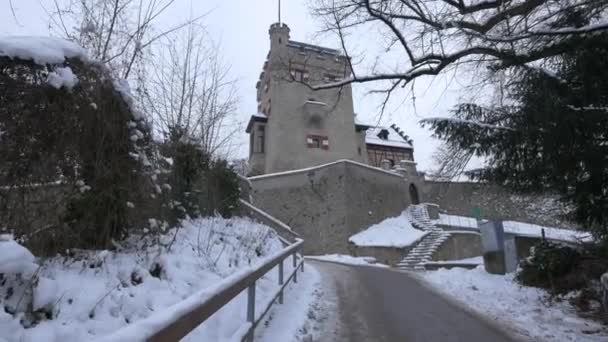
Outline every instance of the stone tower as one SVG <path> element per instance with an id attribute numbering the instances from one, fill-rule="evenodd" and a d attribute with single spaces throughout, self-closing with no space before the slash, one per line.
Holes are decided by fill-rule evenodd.
<path id="1" fill-rule="evenodd" d="M 304 168 L 343 159 L 348 159 L 367 163 L 367 154 L 364 128 L 355 125 L 351 85 L 341 87 L 343 88 L 313 91 L 309 85 L 333 82 L 352 75 L 347 58 L 339 51 L 290 40 L 290 28 L 286 25 L 277 23 L 270 27 L 270 51 L 257 84 L 258 114 L 252 116 L 247 128 L 250 138 L 250 158 L 251 174 L 256 175 Z"/>

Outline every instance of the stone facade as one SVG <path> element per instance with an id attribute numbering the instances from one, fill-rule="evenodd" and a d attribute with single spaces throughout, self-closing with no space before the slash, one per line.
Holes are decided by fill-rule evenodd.
<path id="1" fill-rule="evenodd" d="M 351 161 L 344 160 L 313 168 L 250 178 L 253 190 L 253 204 L 291 227 L 306 240 L 305 254 L 349 253 L 349 237 L 391 216 L 397 216 L 411 203 L 408 194 L 409 182 L 400 175 Z"/>
<path id="2" fill-rule="evenodd" d="M 352 76 L 348 58 L 335 50 L 290 40 L 290 30 L 286 24 L 273 24 L 270 29 L 270 50 L 257 86 L 258 113 L 252 116 L 246 130 L 250 135 L 250 175 L 256 175 L 274 173 L 319 165 L 342 159 L 347 159 L 367 164 L 371 158 L 372 165 L 377 166 L 385 159 L 395 165 L 402 159 L 413 161 L 413 148 L 406 135 L 394 125 L 390 128 L 375 127 L 356 122 L 353 105 L 352 90 L 350 83 L 339 88 L 314 91 L 311 86 L 333 82 Z"/>
<path id="3" fill-rule="evenodd" d="M 458 260 L 475 257 L 482 255 L 481 237 L 479 233 L 475 232 L 450 232 L 449 238 L 444 242 L 441 245 L 433 255 L 433 260 L 437 261 Z"/>
<path id="4" fill-rule="evenodd" d="M 270 29 L 270 51 L 257 86 L 258 114 L 252 118 L 247 130 L 251 135 L 250 161 L 252 174 L 264 174 L 296 169 L 322 164 L 341 159 L 348 159 L 366 163 L 367 157 L 363 136 L 364 132 L 355 130 L 352 90 L 349 85 L 336 89 L 313 91 L 308 84 L 318 84 L 347 77 L 351 74 L 347 58 L 341 55 L 338 51 L 314 46 L 290 40 L 289 29 L 286 24 L 273 24 Z"/>

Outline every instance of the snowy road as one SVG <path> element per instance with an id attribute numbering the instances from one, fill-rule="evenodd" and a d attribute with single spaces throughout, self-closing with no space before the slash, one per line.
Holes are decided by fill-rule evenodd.
<path id="1" fill-rule="evenodd" d="M 410 275 L 384 268 L 360 266 L 351 266 L 319 261 L 308 261 L 320 272 L 322 280 L 324 309 L 329 315 L 315 326 L 314 341 L 387 342 L 432 341 L 436 342 L 451 341 L 489 341 L 498 342 L 514 340 L 489 323 L 469 313 L 425 287 Z"/>

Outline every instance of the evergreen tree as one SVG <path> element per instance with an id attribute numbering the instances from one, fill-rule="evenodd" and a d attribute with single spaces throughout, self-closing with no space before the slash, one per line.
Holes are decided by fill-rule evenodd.
<path id="1" fill-rule="evenodd" d="M 565 202 L 574 205 L 573 218 L 605 241 L 608 241 L 608 37 L 603 34 L 554 60 L 550 68 L 554 73 L 542 68 L 528 68 L 520 73 L 508 88 L 509 99 L 512 104 L 507 106 L 484 106 L 468 103 L 458 105 L 453 111 L 453 119 L 432 119 L 423 121 L 423 125 L 430 125 L 435 136 L 445 141 L 450 148 L 486 158 L 489 166 L 477 174 L 478 178 L 496 182 L 517 190 L 530 192 L 557 191 Z M 576 20 L 575 15 L 567 21 Z"/>

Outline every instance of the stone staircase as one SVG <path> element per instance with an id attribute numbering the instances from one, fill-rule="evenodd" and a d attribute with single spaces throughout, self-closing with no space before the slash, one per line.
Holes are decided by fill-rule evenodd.
<path id="1" fill-rule="evenodd" d="M 413 205 L 407 208 L 407 214 L 408 218 L 414 227 L 421 230 L 430 232 L 397 264 L 397 268 L 408 270 L 425 270 L 424 264 L 431 260 L 432 256 L 445 240 L 446 241 L 451 235 L 434 224 L 430 219 L 427 211 L 425 205 Z"/>

